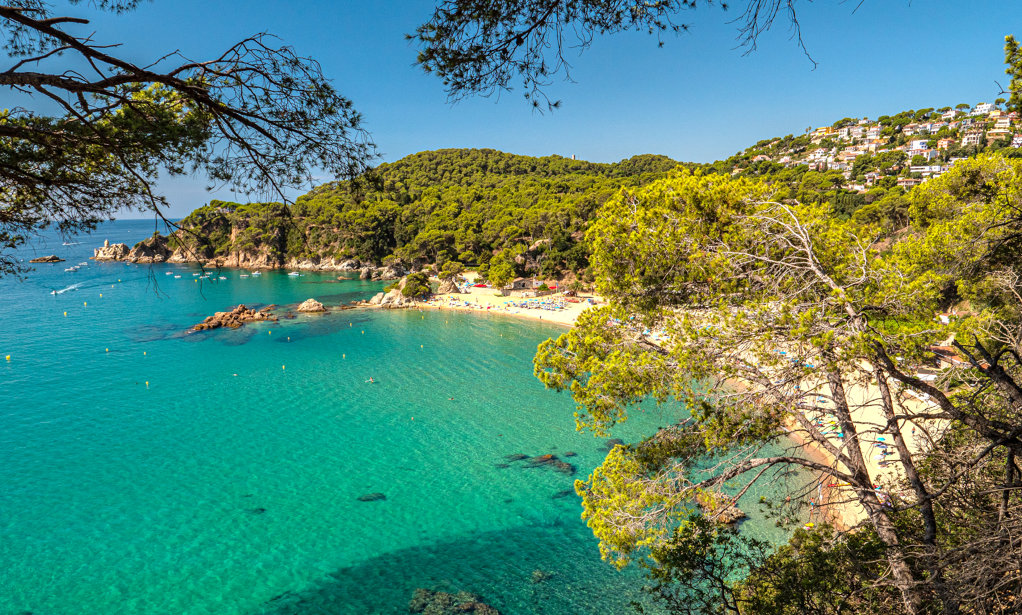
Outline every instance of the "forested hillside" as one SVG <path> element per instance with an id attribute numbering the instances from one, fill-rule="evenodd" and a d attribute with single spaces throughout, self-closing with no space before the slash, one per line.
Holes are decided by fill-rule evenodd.
<path id="1" fill-rule="evenodd" d="M 556 156 L 538 158 L 508 154 L 492 150 L 451 150 L 422 152 L 379 167 L 356 183 L 344 182 L 328 183 L 297 199 L 287 217 L 279 204 L 242 204 L 214 201 L 190 214 L 180 225 L 198 231 L 199 240 L 205 258 L 241 251 L 268 253 L 281 261 L 286 257 L 352 259 L 376 262 L 398 259 L 407 265 L 440 264 L 452 260 L 486 269 L 495 253 L 521 272 L 530 270 L 548 277 L 580 272 L 588 266 L 588 253 L 580 242 L 595 211 L 623 187 L 637 187 L 661 177 L 680 163 L 663 156 L 641 155 L 613 164 L 592 163 Z"/>

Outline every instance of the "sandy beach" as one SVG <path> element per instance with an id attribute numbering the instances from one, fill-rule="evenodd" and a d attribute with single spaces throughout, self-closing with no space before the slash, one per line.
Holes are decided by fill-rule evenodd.
<path id="1" fill-rule="evenodd" d="M 492 288 L 484 288 L 470 287 L 467 293 L 435 296 L 428 301 L 419 304 L 423 309 L 454 310 L 505 315 L 542 321 L 569 327 L 573 325 L 581 313 L 590 308 L 602 303 L 599 298 L 591 295 L 576 297 L 565 297 L 561 294 L 553 294 L 535 298 L 520 298 L 503 296 Z M 534 307 L 523 307 L 527 305 Z"/>

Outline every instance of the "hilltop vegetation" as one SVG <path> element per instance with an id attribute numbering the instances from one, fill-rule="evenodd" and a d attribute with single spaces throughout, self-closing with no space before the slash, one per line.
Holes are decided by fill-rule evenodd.
<path id="1" fill-rule="evenodd" d="M 206 259 L 239 251 L 262 252 L 282 262 L 285 257 L 351 259 L 374 262 L 398 261 L 409 267 L 454 261 L 487 269 L 495 254 L 523 274 L 528 269 L 547 277 L 582 273 L 588 265 L 588 252 L 579 241 L 597 209 L 623 187 L 638 187 L 660 177 L 679 163 L 663 156 L 643 155 L 608 165 L 552 156 L 538 158 L 485 150 L 445 150 L 422 152 L 379 167 L 355 184 L 344 182 L 328 183 L 303 196 L 287 211 L 278 203 L 241 204 L 215 201 L 193 212 L 179 224 L 196 232 L 197 237 L 182 234 L 178 241 L 195 242 Z"/>

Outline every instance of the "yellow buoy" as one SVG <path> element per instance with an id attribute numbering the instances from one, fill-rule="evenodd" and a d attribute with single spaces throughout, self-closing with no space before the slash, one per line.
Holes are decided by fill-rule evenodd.
<path id="1" fill-rule="evenodd" d="M 346 354 L 343 354 L 342 352 L 342 359 L 346 359 Z"/>
<path id="2" fill-rule="evenodd" d="M 361 332 L 364 336 L 364 332 L 365 333 L 363 329 Z"/>
<path id="3" fill-rule="evenodd" d="M 349 322 L 349 327 L 351 327 L 353 323 Z"/>
<path id="4" fill-rule="evenodd" d="M 109 352 L 109 348 L 106 348 L 105 351 L 106 352 L 108 353 Z"/>
<path id="5" fill-rule="evenodd" d="M 99 295 L 99 296 L 101 299 L 103 295 L 102 294 L 101 292 Z"/>
<path id="6" fill-rule="evenodd" d="M 64 317 L 67 317 L 67 312 L 65 312 L 67 311 L 63 312 Z"/>
<path id="7" fill-rule="evenodd" d="M 287 340 L 290 341 L 290 337 L 288 335 Z"/>
<path id="8" fill-rule="evenodd" d="M 147 353 L 145 350 L 143 353 L 144 357 L 145 355 L 146 357 Z"/>
<path id="9" fill-rule="evenodd" d="M 87 302 L 83 302 L 83 306 L 86 307 L 87 307 Z"/>
<path id="10" fill-rule="evenodd" d="M 149 381 L 145 381 L 146 388 L 148 389 L 149 387 Z"/>
<path id="11" fill-rule="evenodd" d="M 118 279 L 118 282 L 121 282 L 121 279 Z"/>
<path id="12" fill-rule="evenodd" d="M 285 370 L 285 365 L 282 365 L 282 370 Z"/>
<path id="13" fill-rule="evenodd" d="M 271 334 L 272 334 L 272 330 L 268 330 L 268 335 Z"/>
<path id="14" fill-rule="evenodd" d="M 11 359 L 11 355 L 6 355 L 5 359 L 9 362 Z"/>
<path id="15" fill-rule="evenodd" d="M 424 347 L 422 346 L 424 345 L 420 344 L 420 349 Z"/>

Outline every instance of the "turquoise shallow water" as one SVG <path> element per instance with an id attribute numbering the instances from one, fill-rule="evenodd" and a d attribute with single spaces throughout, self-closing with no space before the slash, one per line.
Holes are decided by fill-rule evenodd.
<path id="1" fill-rule="evenodd" d="M 573 430 L 571 399 L 545 390 L 530 374 L 535 344 L 561 331 L 552 326 L 495 316 L 411 311 L 349 311 L 209 333 L 182 334 L 192 323 L 236 304 L 293 304 L 312 296 L 331 305 L 369 296 L 383 285 L 325 275 L 240 277 L 241 271 L 225 271 L 226 280 L 194 282 L 191 267 L 91 263 L 72 274 L 63 267 L 85 260 L 103 239 L 133 243 L 152 233 L 152 223 L 111 222 L 79 246 L 63 246 L 55 236 L 20 253 L 26 258 L 55 252 L 70 262 L 36 267 L 23 281 L 0 279 L 0 360 L 0 419 L 0 614 L 124 614 L 403 613 L 414 588 L 475 591 L 506 614 L 626 613 L 642 582 L 634 571 L 619 573 L 600 561 L 594 539 L 584 525 L 570 477 L 548 469 L 528 469 L 519 462 L 500 468 L 507 454 L 579 453 L 571 459 L 583 477 L 602 460 L 604 442 Z M 649 409 L 612 435 L 629 440 L 649 433 L 678 410 Z M 530 580 L 537 568 L 554 574 L 542 584 Z M 362 502 L 358 496 L 383 492 L 385 500 Z M 50 292 L 78 282 L 78 289 L 53 296 Z"/>

